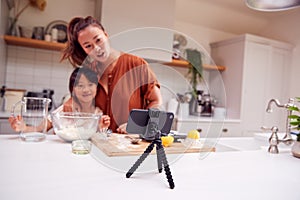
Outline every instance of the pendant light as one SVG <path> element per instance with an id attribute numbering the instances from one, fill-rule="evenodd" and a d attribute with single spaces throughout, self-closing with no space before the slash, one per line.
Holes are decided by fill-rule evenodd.
<path id="1" fill-rule="evenodd" d="M 271 11 L 269 12 L 276 11 L 280 11 L 287 10 L 295 8 L 300 7 L 300 0 L 245 0 L 246 5 L 250 8 L 255 10 L 262 11 Z"/>

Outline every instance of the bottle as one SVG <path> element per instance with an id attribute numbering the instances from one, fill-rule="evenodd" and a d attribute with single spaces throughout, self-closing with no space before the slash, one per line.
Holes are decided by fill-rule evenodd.
<path id="1" fill-rule="evenodd" d="M 58 29 L 54 28 L 51 30 L 52 43 L 53 42 L 57 42 L 58 34 Z"/>

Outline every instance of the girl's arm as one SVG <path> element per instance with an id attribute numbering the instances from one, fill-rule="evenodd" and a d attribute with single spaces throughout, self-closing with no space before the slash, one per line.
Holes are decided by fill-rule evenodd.
<path id="1" fill-rule="evenodd" d="M 19 115 L 15 117 L 14 116 L 10 116 L 8 120 L 12 129 L 17 132 L 21 132 L 19 131 L 26 132 L 31 132 L 35 131 L 39 132 L 43 132 L 44 124 L 44 122 L 43 122 L 36 127 L 32 126 L 27 126 L 20 115 Z M 52 124 L 51 121 L 47 120 L 47 131 L 51 129 L 52 128 Z"/>

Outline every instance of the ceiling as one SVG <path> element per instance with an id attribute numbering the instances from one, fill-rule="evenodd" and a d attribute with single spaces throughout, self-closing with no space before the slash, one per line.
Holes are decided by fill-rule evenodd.
<path id="1" fill-rule="evenodd" d="M 184 21 L 189 23 L 198 25 L 235 34 L 251 33 L 255 34 L 261 32 L 269 24 L 274 22 L 277 20 L 285 18 L 287 19 L 292 18 L 294 14 L 300 12 L 300 8 L 293 9 L 284 11 L 270 12 L 255 11 L 249 8 L 245 5 L 244 0 L 176 0 L 176 8 L 175 15 L 177 20 Z"/>

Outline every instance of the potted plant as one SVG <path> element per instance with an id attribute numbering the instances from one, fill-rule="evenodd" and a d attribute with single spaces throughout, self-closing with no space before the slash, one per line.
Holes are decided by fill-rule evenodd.
<path id="1" fill-rule="evenodd" d="M 44 11 L 45 8 L 47 4 L 46 0 L 29 0 L 25 2 L 25 4 L 19 0 L 6 0 L 9 10 L 13 16 L 12 16 L 8 19 L 10 20 L 9 23 L 8 34 L 11 35 L 17 36 L 17 22 L 21 14 L 30 6 L 35 7 L 42 11 Z M 23 7 L 20 6 L 22 5 Z"/>
<path id="2" fill-rule="evenodd" d="M 202 59 L 201 52 L 195 49 L 186 49 L 186 59 L 189 63 L 189 69 L 188 74 L 190 77 L 190 82 L 192 86 L 192 92 L 195 97 L 196 97 L 197 93 L 197 86 L 202 80 L 202 70 L 203 72 Z"/>
<path id="3" fill-rule="evenodd" d="M 186 49 L 185 51 L 186 55 L 186 59 L 189 63 L 189 68 L 188 75 L 190 79 L 190 82 L 192 86 L 192 90 L 191 92 L 192 96 L 189 107 L 189 112 L 191 115 L 198 114 L 199 114 L 198 108 L 199 100 L 199 96 L 204 92 L 197 89 L 197 85 L 202 81 L 202 69 L 203 71 L 202 61 L 201 52 L 195 49 Z"/>
<path id="4" fill-rule="evenodd" d="M 300 128 L 300 109 L 295 105 L 290 107 L 289 108 L 290 111 L 298 113 L 299 114 L 293 114 L 289 116 L 290 122 L 291 127 L 292 125 L 292 129 L 299 131 L 297 133 L 293 133 L 297 135 L 297 138 L 293 145 L 291 150 L 293 155 L 296 157 L 300 158 L 300 132 L 299 134 Z M 296 99 L 299 103 L 300 101 L 300 97 L 296 97 Z"/>

